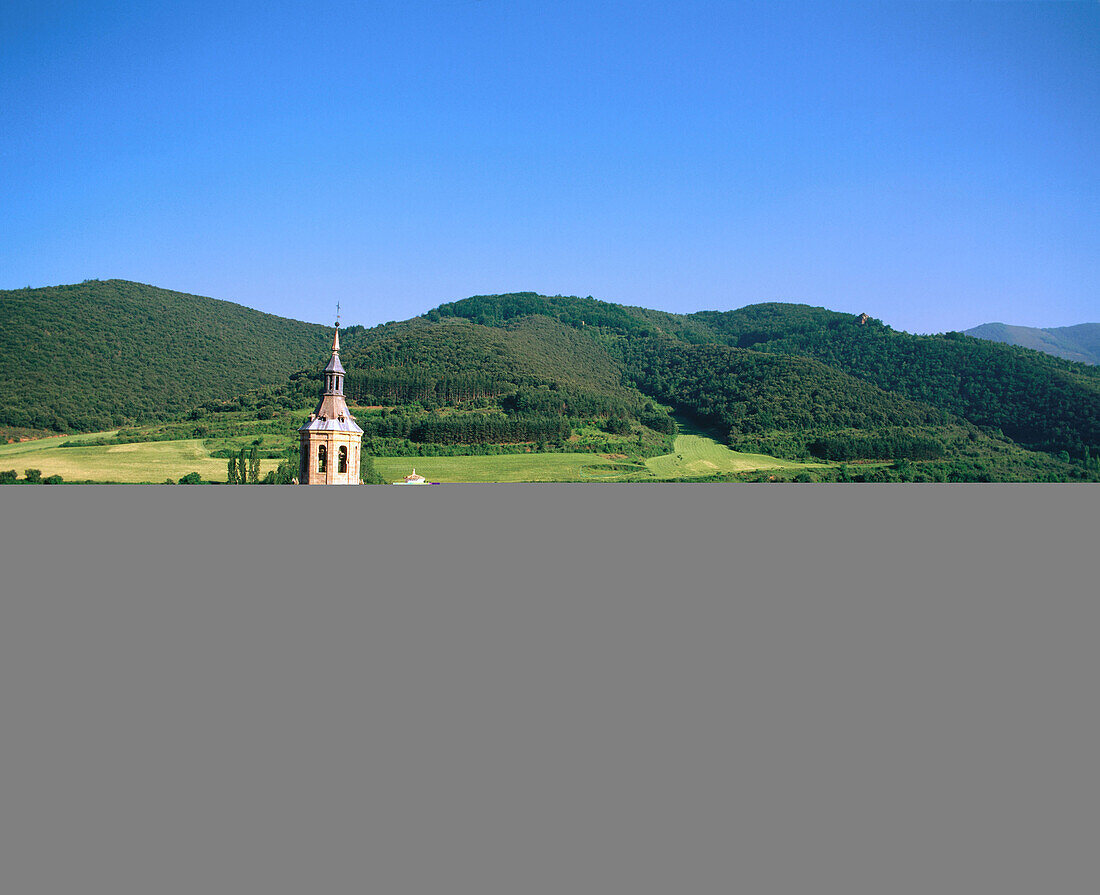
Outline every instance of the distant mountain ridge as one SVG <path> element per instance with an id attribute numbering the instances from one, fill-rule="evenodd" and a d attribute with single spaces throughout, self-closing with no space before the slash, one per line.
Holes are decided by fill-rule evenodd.
<path id="1" fill-rule="evenodd" d="M 1064 327 L 1040 328 L 1010 325 L 997 322 L 983 324 L 965 331 L 966 335 L 997 342 L 1033 349 L 1058 357 L 1094 365 L 1100 364 L 1100 323 L 1086 323 Z"/>

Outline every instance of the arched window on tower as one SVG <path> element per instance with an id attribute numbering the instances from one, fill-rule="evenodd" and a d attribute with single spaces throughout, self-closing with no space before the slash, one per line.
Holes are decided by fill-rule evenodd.
<path id="1" fill-rule="evenodd" d="M 340 446 L 338 454 L 338 470 L 342 475 L 347 473 L 348 450 L 346 446 Z"/>
<path id="2" fill-rule="evenodd" d="M 318 473 L 325 473 L 327 465 L 327 447 L 323 444 L 318 447 L 318 458 L 317 469 Z"/>

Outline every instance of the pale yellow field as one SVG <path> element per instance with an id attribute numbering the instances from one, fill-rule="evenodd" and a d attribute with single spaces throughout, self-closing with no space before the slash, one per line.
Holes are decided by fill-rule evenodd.
<path id="1" fill-rule="evenodd" d="M 149 482 L 160 483 L 169 478 L 176 480 L 191 472 L 198 472 L 204 481 L 225 482 L 227 478 L 227 459 L 211 457 L 200 439 L 113 445 L 94 445 L 62 448 L 63 443 L 102 437 L 114 433 L 98 433 L 89 436 L 61 436 L 0 446 L 0 470 L 15 469 L 21 479 L 26 468 L 39 468 L 44 476 L 61 475 L 65 481 L 83 481 L 131 483 Z M 261 476 L 278 466 L 279 460 L 261 460 Z"/>

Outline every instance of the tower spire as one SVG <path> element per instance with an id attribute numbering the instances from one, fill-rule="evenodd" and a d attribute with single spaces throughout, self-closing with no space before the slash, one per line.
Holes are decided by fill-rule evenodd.
<path id="1" fill-rule="evenodd" d="M 346 372 L 340 361 L 339 320 L 340 309 L 338 304 L 331 359 L 323 371 L 324 387 L 318 408 L 299 429 L 301 458 L 299 480 L 303 483 L 359 484 L 361 438 L 364 431 L 356 424 L 347 406 L 343 391 L 344 380 Z"/>

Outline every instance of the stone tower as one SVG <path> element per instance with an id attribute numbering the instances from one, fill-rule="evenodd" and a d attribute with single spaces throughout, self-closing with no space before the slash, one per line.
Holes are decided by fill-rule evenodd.
<path id="1" fill-rule="evenodd" d="M 332 348 L 332 357 L 324 371 L 324 392 L 316 410 L 299 430 L 300 440 L 300 463 L 299 482 L 303 484 L 360 484 L 360 449 L 363 430 L 357 425 L 347 407 L 343 393 L 345 371 L 339 359 L 339 328 L 337 323 Z"/>

